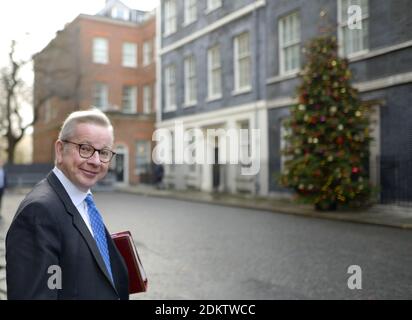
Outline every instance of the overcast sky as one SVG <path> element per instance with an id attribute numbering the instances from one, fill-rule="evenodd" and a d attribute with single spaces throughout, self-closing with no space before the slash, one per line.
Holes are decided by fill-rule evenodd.
<path id="1" fill-rule="evenodd" d="M 56 31 L 63 29 L 65 24 L 72 21 L 75 17 L 81 13 L 90 14 L 95 14 L 103 8 L 106 0 L 1 0 L 0 21 L 0 67 L 7 63 L 7 56 L 9 51 L 11 39 L 18 41 L 18 51 L 19 57 L 28 58 L 33 54 L 39 51 L 46 46 L 49 41 L 54 38 Z M 123 3 L 134 9 L 138 9 L 146 11 L 152 10 L 157 4 L 158 0 L 124 0 Z"/>
<path id="2" fill-rule="evenodd" d="M 11 40 L 16 40 L 18 45 L 16 51 L 17 57 L 23 60 L 28 60 L 34 53 L 38 52 L 46 46 L 54 37 L 57 31 L 63 29 L 66 23 L 73 21 L 78 15 L 82 13 L 94 15 L 104 7 L 106 0 L 1 0 L 0 19 L 0 68 L 4 67 L 8 62 L 8 56 L 10 49 Z M 145 11 L 149 11 L 153 9 L 157 6 L 158 0 L 122 0 L 123 3 L 133 9 L 137 9 Z M 30 87 L 33 80 L 32 65 L 27 65 L 20 74 Z M 30 105 L 24 103 L 23 108 L 24 120 L 28 122 L 32 117 L 32 111 Z"/>

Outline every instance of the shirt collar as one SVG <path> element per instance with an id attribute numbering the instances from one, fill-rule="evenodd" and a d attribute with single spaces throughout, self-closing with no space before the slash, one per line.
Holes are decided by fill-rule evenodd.
<path id="1" fill-rule="evenodd" d="M 55 167 L 54 166 L 53 171 L 59 180 L 62 184 L 69 196 L 71 200 L 76 207 L 83 202 L 88 194 L 91 194 L 90 190 L 86 191 L 88 192 L 83 192 L 70 181 L 59 168 Z"/>

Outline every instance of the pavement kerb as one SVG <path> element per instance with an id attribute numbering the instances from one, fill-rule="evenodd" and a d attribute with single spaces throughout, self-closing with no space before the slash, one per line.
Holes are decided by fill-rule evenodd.
<path id="1" fill-rule="evenodd" d="M 161 192 L 140 190 L 128 188 L 119 188 L 118 191 L 152 197 L 180 200 L 198 203 L 204 203 L 214 205 L 220 205 L 230 207 L 235 207 L 265 211 L 284 214 L 291 214 L 297 216 L 332 220 L 356 223 L 377 225 L 387 227 L 406 229 L 412 229 L 412 223 L 404 223 L 383 221 L 379 221 L 360 216 L 349 216 L 349 214 L 334 212 L 318 212 L 309 208 L 302 208 L 302 206 L 298 205 L 292 207 L 286 206 L 279 206 L 275 208 L 273 206 L 265 205 L 250 204 L 239 202 L 228 201 L 217 199 L 210 200 L 187 196 L 172 192 Z"/>

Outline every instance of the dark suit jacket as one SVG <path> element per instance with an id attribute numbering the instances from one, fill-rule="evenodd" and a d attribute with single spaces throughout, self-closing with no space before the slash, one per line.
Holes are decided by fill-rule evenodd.
<path id="1" fill-rule="evenodd" d="M 128 275 L 125 263 L 106 230 L 114 284 L 111 281 L 106 268 L 95 241 L 84 221 L 55 174 L 51 172 L 45 179 L 38 183 L 22 202 L 8 231 L 6 239 L 6 270 L 8 299 L 128 299 Z M 48 281 L 57 283 L 53 277 L 57 275 L 56 271 L 48 270 L 53 265 L 61 267 L 62 289 L 49 289 Z"/>
<path id="2" fill-rule="evenodd" d="M 4 168 L 3 166 L 4 181 L 4 185 L 1 187 L 0 188 L 0 192 L 3 192 L 7 187 L 7 174 L 5 169 Z"/>

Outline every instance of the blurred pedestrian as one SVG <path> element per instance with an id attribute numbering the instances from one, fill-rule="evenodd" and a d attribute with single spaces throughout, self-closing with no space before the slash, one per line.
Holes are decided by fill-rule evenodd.
<path id="1" fill-rule="evenodd" d="M 96 109 L 87 111 L 78 111 L 73 113 L 65 120 L 55 145 L 55 166 L 45 179 L 36 185 L 20 205 L 6 237 L 6 274 L 8 299 L 94 299 L 108 300 L 129 299 L 128 271 L 124 261 L 104 225 L 103 220 L 95 204 L 90 189 L 107 174 L 110 162 L 115 154 L 112 150 L 114 141 L 113 128 L 110 121 L 104 113 Z"/>
<path id="2" fill-rule="evenodd" d="M 154 169 L 155 175 L 155 184 L 157 189 L 163 189 L 163 182 L 164 172 L 164 168 L 162 164 L 155 164 L 155 171 Z"/>

